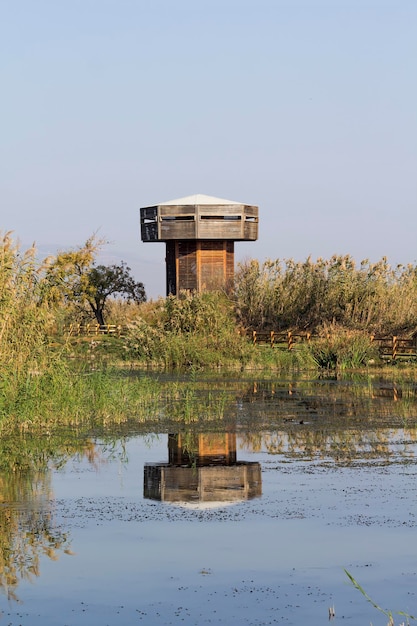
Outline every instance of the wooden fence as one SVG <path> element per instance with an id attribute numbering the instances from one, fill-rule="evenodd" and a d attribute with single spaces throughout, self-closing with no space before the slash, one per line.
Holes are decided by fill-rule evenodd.
<path id="1" fill-rule="evenodd" d="M 278 331 L 248 330 L 243 333 L 250 339 L 254 345 L 267 346 L 285 350 L 292 350 L 302 343 L 308 343 L 313 339 L 317 337 L 308 332 L 302 333 L 297 333 L 290 331 Z M 417 359 L 417 338 L 407 338 L 396 336 L 381 336 L 371 335 L 371 341 L 377 345 L 380 358 L 395 361 L 401 359 L 405 359 L 412 360 Z"/>
<path id="2" fill-rule="evenodd" d="M 375 342 L 378 346 L 380 358 L 392 360 L 405 359 L 411 360 L 417 358 L 417 338 L 404 338 L 396 336 L 388 337 L 371 336 L 373 342 Z"/>
<path id="3" fill-rule="evenodd" d="M 246 332 L 246 336 L 250 337 L 254 345 L 269 345 L 277 348 L 291 350 L 298 344 L 305 342 L 309 342 L 311 338 L 311 333 L 294 333 L 291 331 L 267 331 L 251 330 Z"/>
<path id="4" fill-rule="evenodd" d="M 112 324 L 100 325 L 97 323 L 82 324 L 78 323 L 73 323 L 64 329 L 64 334 L 71 336 L 90 336 L 111 335 L 119 337 L 123 335 L 125 328 L 124 326 Z"/>
<path id="5" fill-rule="evenodd" d="M 291 331 L 282 331 L 246 330 L 241 332 L 251 340 L 254 345 L 267 346 L 284 350 L 292 350 L 297 348 L 301 344 L 309 342 L 317 337 L 308 332 L 298 333 Z M 417 338 L 407 338 L 396 336 L 383 336 L 371 335 L 371 340 L 377 345 L 380 359 L 396 361 L 400 359 L 417 360 Z M 85 324 L 73 323 L 64 329 L 65 334 L 71 336 L 92 336 L 111 335 L 119 337 L 124 335 L 126 327 L 121 325 L 110 324 L 106 325 L 100 325 L 96 323 Z"/>

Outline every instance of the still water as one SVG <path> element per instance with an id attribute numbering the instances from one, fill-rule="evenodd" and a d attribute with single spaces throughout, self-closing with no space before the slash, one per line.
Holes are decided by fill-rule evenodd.
<path id="1" fill-rule="evenodd" d="M 321 625 L 330 622 L 357 624 L 386 624 L 388 619 L 368 603 L 362 594 L 349 583 L 345 568 L 382 608 L 417 614 L 417 456 L 417 386 L 409 380 L 399 382 L 378 378 L 356 381 L 317 380 L 311 381 L 196 381 L 195 410 L 199 411 L 201 397 L 221 390 L 222 416 L 216 420 L 170 421 L 167 415 L 157 428 L 131 424 L 125 431 L 92 437 L 73 450 L 54 452 L 47 439 L 31 469 L 7 471 L 0 476 L 0 555 L 2 623 L 6 625 L 55 626 L 157 624 L 262 625 L 266 624 Z M 405 618 L 394 615 L 397 624 Z"/>

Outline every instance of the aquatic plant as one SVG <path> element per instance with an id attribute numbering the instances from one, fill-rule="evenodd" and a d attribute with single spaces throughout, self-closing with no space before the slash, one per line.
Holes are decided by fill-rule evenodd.
<path id="1" fill-rule="evenodd" d="M 372 606 L 388 618 L 388 622 L 387 626 L 395 626 L 394 618 L 394 614 L 405 618 L 408 625 L 411 620 L 417 620 L 417 618 L 405 612 L 401 611 L 394 612 L 383 608 L 374 601 L 363 588 L 349 572 L 344 568 L 345 573 L 354 587 L 356 589 L 357 589 Z M 400 626 L 404 626 L 404 623 L 400 625 Z"/>
<path id="2" fill-rule="evenodd" d="M 10 376 L 4 380 L 0 401 L 0 432 L 3 434 L 18 428 L 24 432 L 42 429 L 60 428 L 64 426 L 77 427 L 84 424 L 93 425 L 111 422 L 117 424 L 133 418 L 144 421 L 147 415 L 153 411 L 157 411 L 160 389 L 157 380 L 139 376 L 134 377 L 117 370 L 106 369 L 92 370 L 88 368 L 78 370 L 57 362 L 55 369 L 51 369 L 41 375 L 29 373 L 25 376 L 16 376 L 15 380 Z"/>

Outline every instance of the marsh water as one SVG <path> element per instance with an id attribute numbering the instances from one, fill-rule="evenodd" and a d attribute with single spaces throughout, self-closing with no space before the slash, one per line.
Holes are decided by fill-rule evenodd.
<path id="1" fill-rule="evenodd" d="M 10 467 L 0 473 L 0 604 L 3 625 L 58 626 L 156 624 L 264 625 L 269 624 L 319 625 L 327 623 L 386 624 L 388 620 L 348 580 L 346 569 L 380 607 L 394 611 L 395 624 L 404 620 L 396 611 L 417 615 L 417 384 L 410 377 L 395 378 L 379 375 L 355 378 L 254 379 L 237 376 L 175 380 L 175 385 L 187 384 L 187 394 L 178 393 L 178 406 L 162 407 L 145 421 L 131 421 L 80 439 L 76 432 L 66 432 L 58 439 L 46 433 L 36 439 L 27 435 L 2 443 L 2 455 L 10 457 Z M 174 382 L 161 378 L 161 387 Z"/>

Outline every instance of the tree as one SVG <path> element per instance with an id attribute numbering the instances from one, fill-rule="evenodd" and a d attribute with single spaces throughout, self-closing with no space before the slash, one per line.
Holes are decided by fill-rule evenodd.
<path id="1" fill-rule="evenodd" d="M 46 276 L 48 287 L 46 291 L 48 300 L 56 304 L 73 304 L 79 309 L 85 310 L 87 308 L 94 313 L 95 318 L 100 325 L 104 325 L 104 311 L 107 299 L 113 295 L 118 295 L 128 300 L 140 303 L 146 301 L 145 289 L 143 283 L 135 281 L 130 273 L 130 269 L 124 261 L 111 266 L 95 265 L 95 258 L 104 241 L 98 240 L 93 236 L 88 239 L 84 245 L 76 249 L 59 253 L 48 268 Z"/>
<path id="2" fill-rule="evenodd" d="M 97 254 L 104 242 L 101 240 L 98 241 L 94 235 L 87 240 L 85 244 L 77 249 L 59 252 L 55 258 L 51 261 L 46 272 L 45 281 L 45 297 L 48 301 L 56 304 L 67 303 L 85 304 L 86 296 L 90 289 L 88 274 L 90 272 Z"/>
<path id="3" fill-rule="evenodd" d="M 136 282 L 130 274 L 130 269 L 123 260 L 119 265 L 106 266 L 102 265 L 92 267 L 88 275 L 89 287 L 87 298 L 89 304 L 99 324 L 104 325 L 104 318 L 103 314 L 107 298 L 113 295 L 118 295 L 124 298 L 128 301 L 132 301 L 139 303 L 146 301 L 146 295 L 144 285 L 140 282 Z"/>

